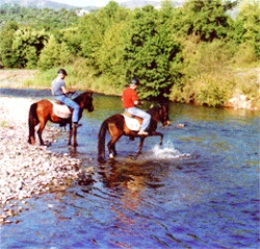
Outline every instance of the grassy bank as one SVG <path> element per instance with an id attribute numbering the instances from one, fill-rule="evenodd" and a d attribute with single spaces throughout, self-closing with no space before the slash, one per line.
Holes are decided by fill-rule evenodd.
<path id="1" fill-rule="evenodd" d="M 170 97 L 171 101 L 186 103 L 192 103 L 198 105 L 205 105 L 217 107 L 223 107 L 225 106 L 237 108 L 242 108 L 239 106 L 244 106 L 244 108 L 256 110 L 260 110 L 260 93 L 259 82 L 260 68 L 228 68 L 230 69 L 221 70 L 221 74 L 217 73 L 218 70 L 213 71 L 208 70 L 196 75 L 192 78 L 186 79 L 181 82 L 176 83 L 173 87 Z M 0 88 L 17 88 L 50 89 L 51 82 L 56 76 L 58 68 L 54 68 L 48 71 L 28 70 L 1 70 L 0 79 Z M 66 80 L 67 87 L 83 91 L 88 89 L 98 93 L 109 95 L 121 95 L 123 89 L 108 83 L 110 81 L 103 77 L 95 78 L 89 69 L 85 68 L 81 70 L 75 70 L 73 66 L 65 67 L 68 73 Z M 241 99 L 247 104 L 238 103 Z"/>
<path id="2" fill-rule="evenodd" d="M 50 89 L 52 80 L 57 76 L 57 72 L 59 68 L 54 68 L 46 71 L 34 70 L 0 70 L 0 88 L 21 88 L 44 89 Z M 121 95 L 122 89 L 113 86 L 106 83 L 106 79 L 102 77 L 97 78 L 93 77 L 89 70 L 81 70 L 77 71 L 71 66 L 67 66 L 66 69 L 68 75 L 66 79 L 66 84 L 68 88 L 72 88 L 78 90 L 84 91 L 88 89 L 98 93 L 109 95 Z"/>

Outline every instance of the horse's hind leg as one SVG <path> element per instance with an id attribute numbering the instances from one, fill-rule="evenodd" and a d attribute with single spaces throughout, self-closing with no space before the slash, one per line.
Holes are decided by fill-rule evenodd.
<path id="1" fill-rule="evenodd" d="M 28 139 L 28 143 L 30 144 L 34 144 L 36 143 L 35 134 L 35 127 L 39 122 L 37 115 L 36 108 L 37 108 L 37 104 L 32 104 L 30 108 L 28 120 L 29 134 Z"/>
<path id="2" fill-rule="evenodd" d="M 73 137 L 73 145 L 74 147 L 78 146 L 77 139 L 77 127 L 73 127 L 72 131 Z"/>
<path id="3" fill-rule="evenodd" d="M 36 124 L 29 124 L 29 134 L 28 143 L 30 144 L 34 144 L 36 143 L 35 134 L 35 126 L 38 124 L 34 125 Z"/>
<path id="4" fill-rule="evenodd" d="M 40 143 L 40 145 L 44 145 L 44 142 L 42 138 L 42 133 L 45 127 L 47 122 L 44 120 L 40 120 L 40 124 L 39 128 L 37 132 Z"/>
<path id="5" fill-rule="evenodd" d="M 110 160 L 111 159 L 115 158 L 113 157 L 116 156 L 117 152 L 116 151 L 115 144 L 121 136 L 116 136 L 118 137 L 112 137 L 112 138 L 107 145 L 109 153 Z"/>
<path id="6" fill-rule="evenodd" d="M 72 125 L 70 122 L 70 126 L 69 130 L 70 128 L 69 133 L 69 138 L 68 145 L 70 146 L 71 145 L 71 141 L 73 134 L 73 130 Z"/>
<path id="7" fill-rule="evenodd" d="M 141 154 L 142 152 L 143 145 L 145 138 L 146 137 L 141 137 L 140 140 L 139 148 L 137 154 L 137 156 Z"/>

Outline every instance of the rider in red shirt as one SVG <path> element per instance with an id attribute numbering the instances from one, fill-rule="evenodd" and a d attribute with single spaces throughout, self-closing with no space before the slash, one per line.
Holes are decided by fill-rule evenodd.
<path id="1" fill-rule="evenodd" d="M 137 78 L 133 78 L 131 82 L 130 86 L 124 89 L 122 97 L 123 105 L 126 111 L 135 116 L 139 117 L 143 119 L 143 122 L 140 130 L 138 133 L 138 135 L 148 135 L 148 132 L 145 131 L 149 124 L 151 119 L 151 115 L 144 111 L 136 107 L 140 102 L 138 99 L 138 94 L 137 96 L 136 90 L 138 86 L 140 83 L 138 79 Z"/>

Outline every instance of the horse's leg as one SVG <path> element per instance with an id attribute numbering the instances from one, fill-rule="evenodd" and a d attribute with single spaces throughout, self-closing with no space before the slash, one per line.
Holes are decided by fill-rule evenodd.
<path id="1" fill-rule="evenodd" d="M 42 133 L 46 125 L 47 122 L 48 121 L 43 118 L 42 118 L 40 119 L 39 120 L 40 124 L 39 128 L 37 132 L 40 143 L 40 145 L 44 145 L 44 142 L 42 138 Z"/>
<path id="2" fill-rule="evenodd" d="M 73 133 L 72 123 L 69 123 L 69 138 L 68 145 L 71 145 L 71 141 Z"/>
<path id="3" fill-rule="evenodd" d="M 73 127 L 73 131 L 72 131 L 74 138 L 73 146 L 75 147 L 78 146 L 77 139 L 77 127 Z"/>
<path id="4" fill-rule="evenodd" d="M 159 132 L 153 131 L 155 132 L 153 132 L 149 135 L 154 136 L 160 136 L 160 145 L 159 143 L 160 147 L 163 143 L 163 134 Z"/>
<path id="5" fill-rule="evenodd" d="M 36 143 L 35 134 L 35 127 L 37 124 L 32 123 L 30 124 L 29 125 L 29 137 L 28 141 L 30 144 L 34 144 Z"/>
<path id="6" fill-rule="evenodd" d="M 117 154 L 116 148 L 116 144 L 113 144 L 113 146 L 111 146 L 112 152 L 113 150 L 113 155 L 116 156 Z"/>
<path id="7" fill-rule="evenodd" d="M 28 122 L 29 130 L 29 136 L 28 141 L 30 144 L 34 144 L 36 143 L 35 132 L 35 127 L 39 122 L 37 114 L 37 103 L 35 103 L 31 105 L 29 112 Z"/>
<path id="8" fill-rule="evenodd" d="M 116 124 L 112 123 L 111 122 L 108 126 L 108 130 L 111 137 L 111 139 L 108 143 L 107 145 L 109 153 L 109 157 L 112 159 L 117 154 L 116 149 L 115 143 L 116 145 L 116 143 L 120 138 L 123 134 L 123 129 L 118 127 Z"/>
<path id="9" fill-rule="evenodd" d="M 137 156 L 141 154 L 142 152 L 143 144 L 146 137 L 142 136 L 141 138 L 140 136 L 140 141 L 139 148 L 137 154 Z"/>
<path id="10" fill-rule="evenodd" d="M 110 160 L 111 159 L 113 159 L 116 154 L 117 154 L 115 149 L 115 145 L 117 141 L 118 141 L 121 136 L 121 135 L 119 136 L 114 136 L 112 137 L 111 135 L 111 140 L 109 141 L 107 145 L 109 153 Z"/>

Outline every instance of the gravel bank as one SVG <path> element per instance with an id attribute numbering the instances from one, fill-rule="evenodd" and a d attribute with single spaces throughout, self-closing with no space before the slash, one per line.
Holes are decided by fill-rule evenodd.
<path id="1" fill-rule="evenodd" d="M 0 204 L 3 211 L 0 215 L 0 224 L 8 224 L 8 218 L 17 214 L 17 212 L 21 212 L 21 208 L 17 204 L 15 210 L 10 208 L 10 203 L 14 200 L 26 201 L 23 199 L 53 191 L 58 191 L 66 189 L 73 181 L 82 179 L 91 178 L 92 169 L 84 170 L 80 168 L 81 160 L 72 158 L 65 154 L 52 153 L 47 147 L 30 145 L 27 143 L 28 135 L 28 127 L 27 123 L 29 107 L 35 101 L 29 99 L 4 97 L 0 96 L 0 111 L 1 115 L 0 124 Z M 44 140 L 53 143 L 55 136 L 60 130 L 47 125 L 43 135 Z"/>

